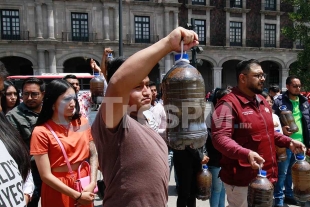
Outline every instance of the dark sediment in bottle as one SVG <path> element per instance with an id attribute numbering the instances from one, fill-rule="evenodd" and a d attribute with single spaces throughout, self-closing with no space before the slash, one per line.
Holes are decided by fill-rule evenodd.
<path id="1" fill-rule="evenodd" d="M 90 80 L 90 87 L 91 95 L 93 103 L 97 104 L 101 104 L 102 100 L 104 96 L 104 80 L 97 74 L 95 74 L 95 77 Z"/>
<path id="2" fill-rule="evenodd" d="M 211 194 L 212 176 L 212 175 L 208 169 L 207 165 L 203 165 L 201 171 L 197 173 L 197 191 L 196 198 L 202 200 L 206 200 L 210 198 Z"/>
<path id="3" fill-rule="evenodd" d="M 287 159 L 286 148 L 283 148 L 276 146 L 276 150 L 277 160 L 279 162 L 285 161 Z M 280 132 L 280 130 L 275 130 L 278 132 Z"/>
<path id="4" fill-rule="evenodd" d="M 163 93 L 163 99 L 167 114 L 167 135 L 170 147 L 179 150 L 184 150 L 186 146 L 190 146 L 195 149 L 201 147 L 205 144 L 207 136 L 207 126 L 206 128 L 204 113 L 206 105 L 205 96 L 205 87 L 204 80 L 199 71 L 191 65 L 189 63 L 187 54 L 183 54 L 183 58 L 179 61 L 178 61 L 182 55 L 176 56 L 176 63 L 167 73 L 163 79 L 162 83 Z"/>
<path id="5" fill-rule="evenodd" d="M 297 160 L 293 165 L 291 169 L 292 171 L 293 187 L 293 191 L 294 197 L 297 201 L 304 202 L 310 200 L 310 164 L 306 161 L 305 160 L 305 156 L 303 155 L 297 155 L 296 158 Z"/>
<path id="6" fill-rule="evenodd" d="M 296 126 L 295 120 L 291 111 L 289 111 L 285 105 L 280 106 L 279 108 L 281 112 L 279 117 L 281 121 L 283 124 L 283 126 L 289 126 L 289 131 L 292 132 L 297 132 L 299 130 L 297 124 Z"/>
<path id="7" fill-rule="evenodd" d="M 249 207 L 272 207 L 273 205 L 273 193 L 274 189 L 273 185 L 266 177 L 266 171 L 261 170 L 261 172 L 259 173 L 255 179 L 253 179 L 249 185 L 248 190 L 248 194 L 247 198 L 248 204 Z"/>

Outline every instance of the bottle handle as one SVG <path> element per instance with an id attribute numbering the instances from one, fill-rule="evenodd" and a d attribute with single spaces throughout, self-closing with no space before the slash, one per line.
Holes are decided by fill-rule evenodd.
<path id="1" fill-rule="evenodd" d="M 262 168 L 260 164 L 259 167 L 259 173 L 258 171 L 259 175 L 263 175 L 261 174 Z"/>
<path id="2" fill-rule="evenodd" d="M 184 54 L 183 49 L 184 45 L 184 41 L 182 39 L 181 44 L 181 54 L 180 59 L 176 60 L 175 63 L 175 64 L 179 62 L 183 59 L 183 52 Z"/>

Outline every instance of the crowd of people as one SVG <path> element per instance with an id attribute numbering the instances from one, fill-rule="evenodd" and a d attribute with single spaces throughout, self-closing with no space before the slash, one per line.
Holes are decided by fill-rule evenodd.
<path id="1" fill-rule="evenodd" d="M 215 90 L 212 96 L 207 97 L 214 107 L 205 119 L 208 131 L 208 140 L 202 148 L 194 149 L 189 146 L 182 150 L 169 148 L 169 138 L 166 134 L 167 116 L 163 102 L 157 92 L 156 84 L 149 79 L 148 75 L 154 66 L 166 55 L 173 51 L 187 50 L 199 44 L 197 34 L 193 31 L 179 27 L 153 45 L 134 54 L 127 59 L 121 57 L 108 61 L 106 56 L 113 51 L 109 48 L 105 48 L 100 66 L 93 60 L 89 61 L 91 68 L 100 73 L 106 82 L 103 101 L 92 126 L 88 123 L 91 100 L 91 93 L 79 94 L 79 80 L 73 75 L 66 76 L 61 80 L 54 80 L 46 86 L 42 80 L 35 78 L 27 78 L 22 85 L 21 96 L 12 82 L 4 80 L 8 74 L 3 64 L 0 61 L 0 84 L 1 94 L 0 133 L 1 183 L 0 188 L 1 192 L 11 192 L 4 196 L 0 193 L 3 206 L 26 206 L 37 207 L 40 199 L 42 207 L 56 206 L 58 207 L 93 206 L 98 169 L 102 172 L 106 187 L 103 200 L 103 206 L 166 206 L 168 201 L 168 184 L 173 164 L 178 191 L 177 207 L 196 207 L 196 175 L 206 162 L 212 175 L 212 184 L 210 202 L 210 207 L 226 207 L 226 198 L 229 207 L 247 207 L 248 186 L 260 168 L 267 170 L 267 177 L 275 186 L 274 194 L 275 206 L 280 207 L 286 204 L 299 204 L 293 197 L 291 167 L 294 162 L 294 154 L 303 153 L 310 147 L 309 139 L 310 121 L 308 100 L 300 94 L 301 84 L 297 76 L 288 76 L 286 83 L 287 91 L 281 94 L 278 86 L 274 85 L 270 86 L 269 93 L 263 93 L 266 76 L 257 60 L 242 60 L 236 67 L 237 86 Z M 90 164 L 90 183 L 80 192 L 74 189 L 74 183 L 78 176 L 77 171 L 81 163 L 87 159 Z M 300 131 L 294 133 L 290 132 L 289 126 L 281 125 L 279 118 L 280 112 L 279 107 L 284 105 L 290 110 Z M 276 147 L 286 147 L 287 159 L 277 163 Z M 87 175 L 87 169 L 82 166 L 81 175 Z M 13 193 L 12 188 L 16 188 L 17 193 Z M 181 49 L 181 41 L 185 42 Z M 15 175 L 9 176 L 8 171 Z M 64 148 L 58 143 L 59 139 Z M 63 149 L 68 157 L 64 156 Z"/>

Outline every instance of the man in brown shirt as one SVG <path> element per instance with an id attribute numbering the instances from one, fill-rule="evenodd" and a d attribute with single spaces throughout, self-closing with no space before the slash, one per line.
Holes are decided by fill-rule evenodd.
<path id="1" fill-rule="evenodd" d="M 184 40 L 184 51 L 198 44 L 198 37 L 195 32 L 179 27 L 173 31 L 166 37 L 149 47 L 136 53 L 125 61 L 119 58 L 114 59 L 108 66 L 108 78 L 109 84 L 99 112 L 92 126 L 92 133 L 98 152 L 99 164 L 105 180 L 106 185 L 105 196 L 103 202 L 103 207 L 128 206 L 140 207 L 166 206 L 168 198 L 168 168 L 167 157 L 168 151 L 166 143 L 155 131 L 151 129 L 148 118 L 143 112 L 150 108 L 151 100 L 151 92 L 149 86 L 149 79 L 147 76 L 156 63 L 166 55 L 173 51 L 180 51 L 180 41 Z"/>

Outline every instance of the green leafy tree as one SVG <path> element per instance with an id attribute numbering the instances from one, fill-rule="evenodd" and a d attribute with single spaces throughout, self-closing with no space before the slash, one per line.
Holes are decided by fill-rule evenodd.
<path id="1" fill-rule="evenodd" d="M 299 51 L 297 57 L 297 62 L 291 67 L 290 74 L 298 76 L 303 84 L 303 89 L 308 91 L 310 88 L 310 36 L 309 38 L 310 32 L 310 5 L 309 0 L 284 0 L 282 1 L 291 5 L 296 9 L 288 14 L 291 21 L 295 22 L 292 27 L 287 26 L 282 29 L 282 33 L 289 38 L 295 41 L 300 41 L 301 45 L 303 46 L 303 50 Z"/>

